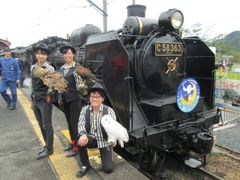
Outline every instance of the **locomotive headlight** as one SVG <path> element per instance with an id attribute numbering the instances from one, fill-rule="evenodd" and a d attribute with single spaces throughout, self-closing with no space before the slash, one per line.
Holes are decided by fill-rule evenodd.
<path id="1" fill-rule="evenodd" d="M 180 11 L 176 9 L 171 9 L 167 11 L 162 13 L 161 14 L 158 20 L 159 27 L 170 30 L 177 30 L 181 29 L 182 25 L 183 25 L 184 17 L 181 11 Z"/>
<path id="2" fill-rule="evenodd" d="M 172 26 L 176 29 L 180 29 L 182 27 L 183 23 L 183 14 L 179 11 L 174 11 L 171 17 L 171 22 Z"/>

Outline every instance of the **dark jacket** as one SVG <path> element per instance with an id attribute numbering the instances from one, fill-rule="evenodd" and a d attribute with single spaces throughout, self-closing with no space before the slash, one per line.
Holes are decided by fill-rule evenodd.
<path id="1" fill-rule="evenodd" d="M 64 77 L 68 83 L 68 91 L 63 93 L 62 92 L 62 97 L 64 100 L 64 101 L 68 102 L 77 101 L 75 100 L 80 100 L 80 96 L 76 86 L 76 82 L 77 84 L 75 77 L 75 73 L 76 73 L 75 69 L 76 67 L 76 63 L 75 66 L 72 67 L 68 69 L 64 69 L 66 68 L 63 66 L 61 67 L 60 71 L 64 76 Z M 67 71 L 67 73 L 63 72 L 66 71 Z"/>
<path id="2" fill-rule="evenodd" d="M 35 99 L 40 99 L 38 100 L 45 98 L 48 94 L 48 86 L 45 85 L 42 80 L 38 77 L 34 76 L 33 72 L 31 76 L 32 78 L 32 97 L 34 96 Z M 46 62 L 46 63 L 43 64 L 42 68 L 52 70 L 54 70 L 54 68 Z M 31 68 L 31 72 L 33 71 L 36 66 L 36 64 L 33 64 Z"/>

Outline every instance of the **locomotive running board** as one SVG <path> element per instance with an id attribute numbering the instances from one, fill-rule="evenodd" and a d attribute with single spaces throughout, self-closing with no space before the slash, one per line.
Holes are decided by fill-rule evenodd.
<path id="1" fill-rule="evenodd" d="M 202 166 L 202 162 L 198 160 L 193 158 L 188 158 L 190 159 L 185 160 L 185 164 L 189 166 L 190 167 L 194 168 L 198 168 L 198 167 Z"/>

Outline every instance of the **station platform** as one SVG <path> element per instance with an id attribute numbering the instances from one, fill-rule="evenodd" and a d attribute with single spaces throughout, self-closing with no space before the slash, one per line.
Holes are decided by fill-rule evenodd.
<path id="1" fill-rule="evenodd" d="M 36 158 L 37 152 L 39 152 L 44 144 L 40 129 L 31 108 L 28 98 L 30 94 L 30 88 L 21 88 L 17 90 L 18 96 L 18 102 L 16 110 L 9 110 L 6 106 L 5 102 L 0 96 L 0 125 L 1 133 L 0 140 L 1 144 L 0 149 L 0 180 L 33 180 L 52 180 L 56 179 L 65 180 L 71 180 L 78 179 L 75 175 L 79 168 L 80 160 L 78 155 L 71 158 L 66 158 L 66 152 L 63 151 L 64 147 L 68 141 L 69 135 L 67 128 L 67 124 L 63 112 L 54 106 L 53 107 L 53 113 L 52 118 L 54 130 L 54 154 L 46 158 L 37 161 Z M 114 162 L 114 171 L 110 174 L 106 174 L 101 171 L 101 162 L 98 150 L 90 150 L 89 154 L 92 167 L 87 174 L 80 179 L 87 180 L 96 180 L 100 179 L 113 180 L 132 180 L 137 179 L 145 180 L 149 179 L 118 155 L 115 152 L 113 156 Z"/>
<path id="2" fill-rule="evenodd" d="M 239 142 L 240 136 L 239 130 L 240 128 L 240 121 L 239 119 L 232 123 L 224 126 L 220 129 L 219 127 L 218 131 L 215 131 L 214 133 L 216 137 L 216 144 L 226 148 L 235 152 L 236 152 L 240 153 L 240 140 Z"/>
<path id="3" fill-rule="evenodd" d="M 222 121 L 218 124 L 220 125 L 215 126 L 214 130 L 214 134 L 216 138 L 216 145 L 230 150 L 235 152 L 240 153 L 240 140 L 239 142 L 240 136 L 239 130 L 240 126 L 240 117 L 239 110 L 240 112 L 240 107 L 232 106 L 226 104 L 221 107 Z"/>

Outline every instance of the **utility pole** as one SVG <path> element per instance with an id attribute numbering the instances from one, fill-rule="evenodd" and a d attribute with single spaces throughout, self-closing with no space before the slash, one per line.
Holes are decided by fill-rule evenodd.
<path id="1" fill-rule="evenodd" d="M 103 10 L 100 8 L 94 3 L 90 0 L 87 0 L 90 4 L 91 5 L 98 11 L 103 15 L 103 31 L 106 32 L 107 30 L 107 15 L 108 17 L 107 12 L 107 0 L 103 0 Z"/>
<path id="2" fill-rule="evenodd" d="M 107 0 L 103 0 L 103 12 L 105 12 L 103 15 L 103 31 L 106 32 L 107 30 Z"/>
<path id="3" fill-rule="evenodd" d="M 135 0 L 132 0 L 132 4 L 135 5 Z"/>

